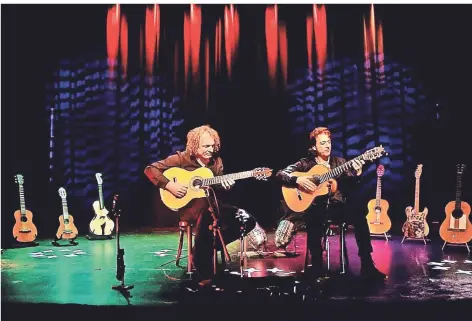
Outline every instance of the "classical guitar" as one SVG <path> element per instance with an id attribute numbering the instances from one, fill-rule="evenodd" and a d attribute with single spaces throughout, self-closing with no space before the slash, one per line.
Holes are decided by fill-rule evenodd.
<path id="1" fill-rule="evenodd" d="M 429 233 L 429 226 L 426 220 L 428 213 L 428 209 L 425 207 L 421 212 L 419 207 L 420 183 L 420 179 L 422 172 L 423 165 L 419 164 L 415 172 L 416 183 L 415 190 L 415 195 L 414 208 L 410 206 L 406 207 L 405 211 L 407 219 L 403 225 L 402 230 L 404 237 L 413 238 L 422 238 L 426 237 Z"/>
<path id="2" fill-rule="evenodd" d="M 456 193 L 456 197 L 455 201 L 451 201 L 446 205 L 445 210 L 446 217 L 442 224 L 441 224 L 439 232 L 442 239 L 448 243 L 458 244 L 467 243 L 472 240 L 472 226 L 469 217 L 471 210 L 470 205 L 466 202 L 461 200 L 462 186 L 462 176 L 466 166 L 467 165 L 461 164 L 457 165 Z"/>
<path id="3" fill-rule="evenodd" d="M 19 185 L 20 206 L 20 210 L 16 210 L 14 213 L 15 223 L 13 229 L 13 236 L 16 241 L 24 243 L 32 242 L 36 239 L 37 235 L 37 228 L 33 222 L 33 216 L 32 212 L 26 209 L 25 205 L 24 188 L 23 190 L 24 179 L 22 174 L 16 174 L 15 177 L 15 182 Z"/>
<path id="4" fill-rule="evenodd" d="M 304 176 L 310 176 L 313 182 L 317 185 L 315 191 L 311 192 L 303 190 L 298 187 L 292 187 L 282 186 L 282 191 L 283 197 L 288 207 L 295 212 L 303 212 L 312 204 L 316 197 L 328 194 L 329 190 L 333 193 L 337 191 L 337 183 L 335 179 L 337 177 L 347 170 L 352 168 L 352 163 L 356 160 L 370 161 L 378 158 L 386 154 L 385 149 L 381 146 L 370 149 L 359 156 L 331 170 L 323 165 L 315 165 L 307 172 L 294 172 L 290 174 L 297 177 Z"/>
<path id="5" fill-rule="evenodd" d="M 110 236 L 114 230 L 115 224 L 113 220 L 108 216 L 108 211 L 105 207 L 103 195 L 103 182 L 101 173 L 96 173 L 95 175 L 97 180 L 98 188 L 99 199 L 93 202 L 93 207 L 95 214 L 93 218 L 89 224 L 89 230 L 91 234 L 99 236 Z"/>
<path id="6" fill-rule="evenodd" d="M 74 223 L 74 219 L 72 215 L 70 215 L 68 211 L 67 198 L 67 194 L 65 189 L 62 186 L 58 191 L 62 201 L 63 214 L 59 216 L 59 227 L 57 231 L 56 236 L 57 240 L 61 239 L 70 240 L 68 241 L 75 240 L 78 236 L 78 230 Z"/>
<path id="7" fill-rule="evenodd" d="M 367 205 L 368 211 L 367 218 L 369 229 L 371 234 L 383 234 L 389 231 L 392 225 L 391 221 L 388 215 L 389 204 L 386 200 L 381 198 L 381 179 L 385 172 L 384 166 L 380 164 L 377 168 L 377 179 L 376 198 L 369 201 Z"/>
<path id="8" fill-rule="evenodd" d="M 163 202 L 167 207 L 173 210 L 177 210 L 185 206 L 192 200 L 198 198 L 202 198 L 206 196 L 205 191 L 205 187 L 220 184 L 225 180 L 230 179 L 236 180 L 249 178 L 253 177 L 259 180 L 266 179 L 272 175 L 272 170 L 268 168 L 257 168 L 253 170 L 230 174 L 223 175 L 215 177 L 210 169 L 203 167 L 190 171 L 178 167 L 174 167 L 165 171 L 163 174 L 169 180 L 180 184 L 187 187 L 187 192 L 185 196 L 181 198 L 178 198 L 168 191 L 164 189 L 160 189 L 160 195 Z"/>

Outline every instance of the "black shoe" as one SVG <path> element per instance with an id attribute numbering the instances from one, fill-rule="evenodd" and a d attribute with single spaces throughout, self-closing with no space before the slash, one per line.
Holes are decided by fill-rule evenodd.
<path id="1" fill-rule="evenodd" d="M 384 274 L 377 269 L 373 263 L 371 264 L 365 264 L 361 265 L 361 269 L 360 273 L 362 278 L 366 280 L 373 281 L 382 281 L 387 280 L 388 276 Z"/>

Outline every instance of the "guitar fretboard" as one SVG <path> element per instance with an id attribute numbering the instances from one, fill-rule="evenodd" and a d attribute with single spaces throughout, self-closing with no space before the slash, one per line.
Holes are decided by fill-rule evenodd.
<path id="1" fill-rule="evenodd" d="M 99 200 L 100 209 L 103 209 L 104 207 L 103 193 L 102 184 L 98 184 Z"/>
<path id="2" fill-rule="evenodd" d="M 419 204 L 420 186 L 420 178 L 418 177 L 416 178 L 415 195 L 415 199 L 414 208 L 416 213 L 419 213 Z"/>
<path id="3" fill-rule="evenodd" d="M 347 170 L 351 167 L 354 160 L 365 160 L 365 154 L 363 154 L 339 166 L 324 174 L 319 176 L 319 181 L 316 183 L 321 184 L 341 174 Z"/>
<path id="4" fill-rule="evenodd" d="M 22 215 L 26 215 L 26 211 L 25 202 L 24 192 L 23 185 L 21 184 L 19 184 L 19 188 L 20 204 L 20 211 Z"/>
<path id="5" fill-rule="evenodd" d="M 459 210 L 460 208 L 461 210 L 461 199 L 462 181 L 462 175 L 461 173 L 457 173 L 456 193 L 456 198 L 455 209 Z"/>
<path id="6" fill-rule="evenodd" d="M 380 206 L 381 192 L 381 177 L 377 177 L 377 181 L 376 198 L 376 206 L 378 207 Z"/>
<path id="7" fill-rule="evenodd" d="M 67 200 L 64 196 L 64 198 L 62 198 L 62 204 L 64 219 L 68 219 L 68 211 Z"/>
<path id="8" fill-rule="evenodd" d="M 231 179 L 236 180 L 248 178 L 253 176 L 253 171 L 243 171 L 245 172 L 241 172 L 232 174 L 228 174 L 214 177 L 210 178 L 206 178 L 202 180 L 202 185 L 204 186 L 208 186 L 217 184 L 221 184 L 223 180 Z"/>

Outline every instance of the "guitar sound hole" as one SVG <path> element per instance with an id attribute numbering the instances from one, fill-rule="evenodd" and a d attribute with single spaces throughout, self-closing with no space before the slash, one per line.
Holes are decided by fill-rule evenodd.
<path id="1" fill-rule="evenodd" d="M 21 222 L 27 222 L 27 217 L 25 216 L 23 216 L 20 218 Z"/>
<path id="2" fill-rule="evenodd" d="M 462 217 L 463 213 L 461 209 L 456 209 L 452 211 L 452 216 L 455 218 L 453 219 L 458 219 Z"/>
<path id="3" fill-rule="evenodd" d="M 381 207 L 375 207 L 375 211 L 377 212 L 381 212 Z"/>
<path id="4" fill-rule="evenodd" d="M 319 185 L 320 183 L 320 177 L 318 176 L 313 176 L 312 179 L 311 179 L 314 184 Z"/>
<path id="5" fill-rule="evenodd" d="M 197 179 L 194 180 L 192 186 L 196 188 L 200 188 L 202 185 L 202 180 L 197 178 Z"/>
<path id="6" fill-rule="evenodd" d="M 65 219 L 64 222 L 64 224 L 69 224 L 69 220 L 67 219 Z"/>

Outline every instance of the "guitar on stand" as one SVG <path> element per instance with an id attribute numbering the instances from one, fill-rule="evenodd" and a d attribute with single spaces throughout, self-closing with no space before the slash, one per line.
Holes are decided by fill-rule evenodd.
<path id="1" fill-rule="evenodd" d="M 93 208 L 95 213 L 94 217 L 89 224 L 89 235 L 86 236 L 90 240 L 96 240 L 113 239 L 112 235 L 115 225 L 115 223 L 110 219 L 108 215 L 108 211 L 105 207 L 103 195 L 103 182 L 101 173 L 96 173 L 95 175 L 97 180 L 98 188 L 99 199 L 93 202 Z"/>
<path id="2" fill-rule="evenodd" d="M 327 195 L 331 189 L 332 194 L 336 192 L 338 184 L 334 178 L 340 175 L 347 170 L 352 169 L 352 164 L 354 160 L 358 160 L 371 161 L 387 154 L 381 145 L 365 152 L 359 156 L 335 168 L 330 170 L 325 165 L 315 165 L 307 172 L 294 172 L 290 174 L 295 177 L 306 176 L 311 177 L 313 182 L 317 185 L 315 191 L 311 192 L 302 190 L 297 187 L 291 187 L 283 186 L 282 191 L 283 197 L 288 207 L 295 212 L 302 212 L 309 208 L 317 196 Z"/>
<path id="3" fill-rule="evenodd" d="M 121 282 L 121 285 L 112 286 L 112 289 L 116 290 L 122 293 L 122 294 L 127 300 L 131 296 L 128 291 L 134 288 L 134 285 L 125 285 L 124 277 L 125 273 L 124 255 L 125 253 L 124 249 L 120 248 L 119 220 L 121 214 L 121 210 L 117 209 L 116 206 L 119 196 L 118 194 L 115 194 L 113 199 L 112 214 L 114 214 L 116 221 L 116 227 L 115 231 L 116 235 L 117 260 L 117 269 L 116 276 L 117 280 Z"/>
<path id="4" fill-rule="evenodd" d="M 33 222 L 33 216 L 32 212 L 26 209 L 23 184 L 24 184 L 24 179 L 22 174 L 16 174 L 15 177 L 15 181 L 18 185 L 19 189 L 20 205 L 20 210 L 16 210 L 14 213 L 15 223 L 13 227 L 13 237 L 16 242 L 15 247 L 21 247 L 36 246 L 40 244 L 35 241 L 38 233 L 37 228 Z"/>
<path id="5" fill-rule="evenodd" d="M 462 175 L 467 165 L 459 164 L 457 167 L 456 192 L 456 201 L 451 201 L 446 205 L 445 210 L 446 217 L 440 227 L 439 233 L 444 242 L 442 249 L 444 249 L 447 243 L 456 244 L 465 244 L 466 247 L 469 253 L 470 251 L 468 244 L 472 239 L 472 226 L 469 217 L 471 210 L 470 205 L 466 202 L 461 200 L 462 188 Z"/>
<path id="6" fill-rule="evenodd" d="M 405 210 L 406 215 L 407 219 L 403 225 L 402 230 L 404 236 L 401 243 L 406 239 L 422 239 L 426 245 L 426 241 L 425 237 L 429 234 L 429 227 L 426 218 L 429 210 L 425 207 L 421 212 L 419 206 L 420 184 L 420 178 L 422 173 L 422 169 L 423 165 L 419 164 L 415 172 L 416 183 L 415 190 L 415 198 L 414 207 L 408 206 Z"/>
<path id="7" fill-rule="evenodd" d="M 68 211 L 67 198 L 67 194 L 65 189 L 62 186 L 58 191 L 62 201 L 63 214 L 59 218 L 60 225 L 55 236 L 55 240 L 51 243 L 55 246 L 61 246 L 57 241 L 62 240 L 68 240 L 71 245 L 77 245 L 79 244 L 75 241 L 78 236 L 78 230 L 74 223 L 74 219 L 72 215 L 70 215 Z"/>
<path id="8" fill-rule="evenodd" d="M 376 235 L 384 235 L 388 242 L 388 237 L 386 233 L 389 231 L 392 225 L 391 221 L 388 215 L 389 203 L 385 200 L 381 198 L 381 178 L 384 174 L 385 170 L 383 165 L 379 165 L 377 168 L 377 179 L 376 198 L 369 201 L 367 205 L 368 211 L 367 218 L 369 229 L 371 234 Z"/>

